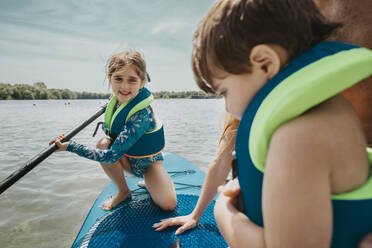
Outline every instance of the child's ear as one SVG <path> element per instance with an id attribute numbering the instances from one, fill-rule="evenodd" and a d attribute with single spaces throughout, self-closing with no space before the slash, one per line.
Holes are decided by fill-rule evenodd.
<path id="1" fill-rule="evenodd" d="M 260 71 L 264 74 L 265 74 L 268 80 L 270 79 L 280 71 L 281 65 L 281 59 L 279 54 L 272 46 L 264 44 L 260 44 L 252 48 L 250 55 L 250 61 L 254 69 L 258 69 Z"/>

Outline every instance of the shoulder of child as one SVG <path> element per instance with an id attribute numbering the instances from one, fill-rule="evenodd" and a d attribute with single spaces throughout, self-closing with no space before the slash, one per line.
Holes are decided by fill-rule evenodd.
<path id="1" fill-rule="evenodd" d="M 286 244 L 301 244 L 305 247 L 325 247 L 329 242 L 331 234 L 331 208 L 329 199 L 331 190 L 330 183 L 331 166 L 329 162 L 330 156 L 329 145 L 334 141 L 328 142 L 334 137 L 334 133 L 328 132 L 330 128 L 321 115 L 314 109 L 282 125 L 276 130 L 271 139 L 265 165 L 265 170 L 263 184 L 262 203 L 267 245 L 281 239 Z M 308 239 L 310 234 L 313 241 Z"/>
<path id="2" fill-rule="evenodd" d="M 129 120 L 136 121 L 134 120 L 145 119 L 151 119 L 153 117 L 153 113 L 152 112 L 151 107 L 147 107 L 143 109 L 138 111 L 132 115 L 129 119 Z"/>
<path id="3" fill-rule="evenodd" d="M 288 166 L 294 166 L 299 167 L 305 171 L 314 171 L 318 170 L 332 174 L 332 172 L 343 168 L 350 168 L 350 165 L 363 167 L 363 163 L 366 163 L 365 148 L 366 147 L 365 138 L 358 119 L 350 104 L 341 96 L 336 96 L 306 112 L 302 115 L 288 122 L 277 129 L 272 137 L 267 160 L 286 167 L 282 170 L 286 170 Z"/>
<path id="4" fill-rule="evenodd" d="M 279 127 L 272 136 L 265 166 L 265 173 L 263 185 L 262 205 L 264 214 L 265 230 L 267 238 L 267 244 L 274 240 L 282 240 L 303 245 L 307 247 L 323 247 L 328 246 L 331 240 L 332 228 L 332 207 L 330 199 L 331 194 L 345 192 L 362 185 L 368 176 L 365 142 L 358 118 L 348 102 L 340 96 L 336 96 Z"/>

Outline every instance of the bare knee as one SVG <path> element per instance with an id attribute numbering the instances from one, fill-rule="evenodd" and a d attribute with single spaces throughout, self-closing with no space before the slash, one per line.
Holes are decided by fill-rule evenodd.
<path id="1" fill-rule="evenodd" d="M 102 138 L 97 142 L 96 147 L 96 148 L 101 149 L 106 149 L 110 146 L 111 142 L 111 139 L 107 138 L 108 137 L 104 137 Z"/>
<path id="2" fill-rule="evenodd" d="M 167 197 L 164 197 L 161 201 L 157 202 L 154 200 L 157 205 L 164 211 L 170 211 L 174 210 L 177 204 L 177 198 L 175 194 Z"/>
<path id="3" fill-rule="evenodd" d="M 162 210 L 167 211 L 172 211 L 176 207 L 177 203 L 177 198 L 173 183 L 170 177 L 166 171 L 162 166 L 162 161 L 158 161 L 151 164 L 144 174 L 145 181 L 148 189 L 155 204 L 159 206 Z"/>

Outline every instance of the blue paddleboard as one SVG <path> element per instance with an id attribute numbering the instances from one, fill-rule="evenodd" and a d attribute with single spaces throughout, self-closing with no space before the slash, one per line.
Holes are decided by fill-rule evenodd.
<path id="1" fill-rule="evenodd" d="M 137 182 L 143 179 L 132 176 L 126 176 L 127 183 L 132 192 L 132 198 L 122 203 L 111 211 L 107 211 L 103 210 L 102 204 L 112 196 L 116 194 L 116 187 L 112 182 L 104 189 L 95 202 L 92 207 L 72 246 L 74 248 L 131 247 L 171 247 L 178 238 L 180 247 L 227 247 L 226 243 L 218 230 L 213 214 L 214 200 L 204 213 L 196 228 L 177 236 L 174 234 L 177 227 L 172 227 L 160 232 L 155 231 L 151 225 L 158 222 L 162 219 L 183 215 L 190 214 L 196 205 L 205 178 L 205 174 L 195 166 L 181 157 L 173 153 L 168 152 L 164 152 L 164 166 L 174 182 L 177 194 L 177 206 L 174 211 L 168 212 L 162 211 L 159 207 L 154 204 L 146 190 L 137 186 Z"/>

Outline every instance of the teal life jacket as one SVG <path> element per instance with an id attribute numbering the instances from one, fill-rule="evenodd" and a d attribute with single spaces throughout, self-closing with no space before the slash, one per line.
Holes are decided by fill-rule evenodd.
<path id="1" fill-rule="evenodd" d="M 146 108 L 151 104 L 154 99 L 153 96 L 149 90 L 143 87 L 138 94 L 133 99 L 126 103 L 122 104 L 115 110 L 117 104 L 117 100 L 116 96 L 112 97 L 109 102 L 106 109 L 105 114 L 104 120 L 106 125 L 109 130 L 109 135 L 114 141 L 118 135 L 123 131 L 125 123 L 129 120 L 131 116 L 137 112 Z M 156 127 L 142 135 L 139 140 L 135 143 L 124 156 L 137 158 L 148 157 L 158 154 L 165 148 L 165 143 L 163 125 L 156 119 Z"/>
<path id="2" fill-rule="evenodd" d="M 372 50 L 338 42 L 322 42 L 294 59 L 259 90 L 247 107 L 239 125 L 235 145 L 237 161 L 237 168 L 239 183 L 241 188 L 244 213 L 257 225 L 263 226 L 262 207 L 262 188 L 266 158 L 271 137 L 278 127 L 351 86 L 366 78 L 372 74 Z M 347 247 L 357 247 L 358 242 L 367 234 L 372 232 L 372 175 L 362 187 L 352 191 L 332 196 L 333 224 L 332 247 L 342 248 Z M 372 167 L 372 149 L 367 148 L 369 159 Z"/>

